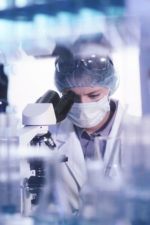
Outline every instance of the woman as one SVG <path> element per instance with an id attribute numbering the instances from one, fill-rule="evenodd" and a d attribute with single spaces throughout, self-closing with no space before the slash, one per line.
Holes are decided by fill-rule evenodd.
<path id="1" fill-rule="evenodd" d="M 68 161 L 65 163 L 64 170 L 64 178 L 68 183 L 68 194 L 70 203 L 74 210 L 78 209 L 78 194 L 84 183 L 86 175 L 85 162 L 89 157 L 91 159 L 96 157 L 96 154 L 94 146 L 94 140 L 96 136 L 109 137 L 117 137 L 120 131 L 120 124 L 124 111 L 117 100 L 110 99 L 111 94 L 114 93 L 118 86 L 118 78 L 115 73 L 113 62 L 107 55 L 99 54 L 93 52 L 91 55 L 90 51 L 85 55 L 79 53 L 74 55 L 71 51 L 67 50 L 65 55 L 65 49 L 63 49 L 63 54 L 58 54 L 59 56 L 56 61 L 55 80 L 58 89 L 63 95 L 71 91 L 75 94 L 74 102 L 67 116 L 64 120 L 49 128 L 57 147 L 57 150 L 68 157 Z M 113 138 L 109 146 L 104 142 L 101 143 L 101 150 L 100 154 L 105 166 L 105 173 L 110 176 L 114 176 L 116 172 L 116 165 L 119 165 L 120 156 L 120 152 L 113 149 Z"/>

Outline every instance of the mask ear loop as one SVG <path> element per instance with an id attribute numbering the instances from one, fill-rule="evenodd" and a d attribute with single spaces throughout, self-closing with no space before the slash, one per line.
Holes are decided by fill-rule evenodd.
<path id="1" fill-rule="evenodd" d="M 110 102 L 110 98 L 109 98 L 111 94 L 111 88 L 107 88 L 109 89 L 108 98 L 109 103 Z"/>
<path id="2" fill-rule="evenodd" d="M 114 91 L 114 88 L 112 88 L 109 93 L 109 96 L 111 96 Z"/>

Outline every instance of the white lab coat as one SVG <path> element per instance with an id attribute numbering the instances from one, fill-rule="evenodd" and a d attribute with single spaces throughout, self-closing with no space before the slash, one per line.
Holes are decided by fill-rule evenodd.
<path id="1" fill-rule="evenodd" d="M 63 168 L 65 176 L 66 181 L 69 185 L 68 190 L 67 188 L 68 195 L 70 199 L 70 203 L 73 208 L 74 209 L 78 209 L 78 196 L 79 192 L 85 181 L 86 177 L 86 166 L 84 157 L 80 142 L 77 136 L 72 123 L 67 117 L 66 119 L 55 125 L 50 126 L 49 129 L 56 144 L 56 150 L 63 154 L 64 154 L 68 157 L 68 161 L 65 163 L 63 163 Z M 113 149 L 112 148 L 114 140 L 112 139 L 106 147 L 104 158 L 105 171 L 107 175 L 111 176 L 115 176 L 117 171 L 116 168 L 118 165 L 120 158 L 121 152 L 120 154 L 120 149 L 116 151 L 112 154 Z M 118 108 L 115 120 L 113 126 L 109 135 L 110 137 L 114 137 L 118 135 L 118 132 L 120 135 L 121 123 L 123 118 L 124 112 L 124 110 L 122 106 L 118 102 Z"/>

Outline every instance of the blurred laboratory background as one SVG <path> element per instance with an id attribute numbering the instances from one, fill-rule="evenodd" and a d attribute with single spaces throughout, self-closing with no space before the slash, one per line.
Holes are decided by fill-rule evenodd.
<path id="1" fill-rule="evenodd" d="M 23 0 L 0 0 L 0 126 L 0 225 L 48 225 L 52 224 L 109 225 L 150 225 L 150 189 L 149 178 L 150 168 L 149 164 L 150 156 L 149 150 L 150 144 L 149 138 L 150 128 L 150 31 L 149 23 L 150 19 L 150 1 L 145 0 Z M 81 36 L 103 34 L 108 41 L 103 49 L 111 55 L 119 80 L 118 90 L 110 97 L 118 99 L 125 105 L 128 113 L 136 119 L 124 125 L 124 148 L 129 149 L 124 156 L 128 162 L 123 175 L 113 182 L 105 177 L 103 173 L 103 165 L 93 161 L 87 165 L 88 178 L 81 194 L 81 213 L 79 218 L 69 218 L 67 199 L 68 191 L 60 177 L 62 169 L 55 165 L 68 159 L 57 157 L 53 158 L 52 151 L 43 148 L 41 153 L 39 146 L 26 152 L 24 145 L 21 152 L 17 137 L 17 126 L 22 123 L 22 112 L 28 103 L 34 103 L 48 90 L 57 90 L 54 81 L 55 59 L 52 53 L 57 45 L 69 46 Z M 36 206 L 37 202 L 41 202 L 32 215 L 33 219 L 31 221 L 31 204 Z M 39 127 L 34 127 L 38 129 L 30 133 L 30 141 L 39 131 Z M 54 145 L 50 139 L 50 144 L 46 139 L 45 143 L 53 150 Z M 67 223 L 61 223 L 61 219 L 67 217 Z M 22 137 L 28 140 L 26 133 L 21 133 Z M 115 142 L 120 148 L 120 138 Z M 40 194 L 45 183 L 42 199 Z"/>
<path id="2" fill-rule="evenodd" d="M 129 113 L 138 116 L 150 113 L 150 107 L 147 103 L 150 95 L 149 90 L 149 32 L 148 23 L 150 5 L 147 0 L 139 1 L 138 6 L 135 0 L 68 0 L 0 0 L 0 63 L 4 65 L 3 72 L 7 76 L 4 80 L 2 74 L 0 79 L 2 87 L 0 91 L 0 98 L 3 99 L 4 86 L 8 88 L 6 98 L 9 105 L 11 105 L 21 119 L 21 112 L 27 103 L 32 103 L 48 89 L 56 89 L 53 81 L 54 69 L 54 58 L 50 57 L 56 43 L 69 43 L 75 41 L 79 36 L 84 34 L 103 33 L 109 41 L 111 45 L 111 52 L 116 69 L 120 79 L 120 85 L 118 90 L 114 97 L 117 97 L 127 105 Z"/>

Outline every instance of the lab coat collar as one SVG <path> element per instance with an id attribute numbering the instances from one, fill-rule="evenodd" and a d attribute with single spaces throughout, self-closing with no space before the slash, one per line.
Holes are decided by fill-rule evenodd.
<path id="1" fill-rule="evenodd" d="M 58 151 L 61 150 L 62 154 L 65 154 L 68 158 L 68 162 L 66 162 L 69 168 L 77 182 L 79 187 L 81 187 L 85 181 L 86 173 L 84 156 L 83 153 L 79 139 L 78 139 L 72 123 L 71 122 L 67 117 L 66 119 L 61 122 L 58 126 L 58 129 L 56 135 L 56 141 L 58 149 Z"/>
<path id="2" fill-rule="evenodd" d="M 105 172 L 107 173 L 106 171 L 107 169 L 110 170 L 110 167 L 113 172 L 113 167 L 119 166 L 118 165 L 118 164 L 122 163 L 118 161 L 121 160 L 118 158 L 119 154 L 120 153 L 116 152 L 113 151 L 117 149 L 113 149 L 113 147 L 115 143 L 116 140 L 119 141 L 119 139 L 114 139 L 120 137 L 120 133 L 121 129 L 122 121 L 126 112 L 124 107 L 119 102 L 118 104 L 118 108 L 115 120 L 108 138 L 110 137 L 110 139 L 107 144 L 106 147 L 104 158 L 104 164 Z M 118 155 L 117 157 L 116 159 L 116 155 Z M 119 150 L 118 148 L 117 151 Z"/>
<path id="3" fill-rule="evenodd" d="M 64 120 L 59 123 L 57 128 L 56 135 L 56 142 L 60 144 L 58 147 L 59 149 L 60 147 L 60 145 L 64 144 L 72 135 L 73 132 L 74 134 L 74 129 L 73 125 L 69 119 L 67 118 L 64 119 Z"/>

